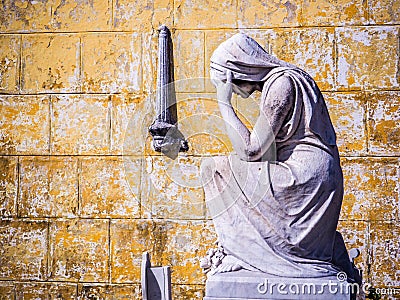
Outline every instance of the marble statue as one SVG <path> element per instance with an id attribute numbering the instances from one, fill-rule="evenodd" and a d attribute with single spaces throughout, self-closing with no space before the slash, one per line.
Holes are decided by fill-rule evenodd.
<path id="1" fill-rule="evenodd" d="M 360 275 L 350 260 L 341 234 L 336 231 L 343 195 L 343 179 L 335 133 L 322 94 L 313 79 L 304 71 L 267 53 L 256 41 L 241 32 L 222 43 L 212 55 L 210 69 L 211 79 L 216 88 L 219 107 L 235 152 L 228 157 L 222 156 L 205 159 L 202 164 L 202 179 L 207 203 L 218 237 L 218 247 L 209 250 L 207 257 L 201 260 L 201 265 L 210 276 L 243 271 L 283 278 L 335 278 L 339 272 L 345 272 L 348 282 L 360 281 Z M 231 104 L 233 92 L 246 99 L 256 90 L 261 91 L 260 112 L 252 132 L 240 120 Z"/>

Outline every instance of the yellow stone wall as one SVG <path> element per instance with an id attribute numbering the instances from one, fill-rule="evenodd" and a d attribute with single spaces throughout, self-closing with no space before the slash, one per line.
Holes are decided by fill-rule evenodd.
<path id="1" fill-rule="evenodd" d="M 400 84 L 399 44 L 400 4 L 399 0 L 270 0 L 217 1 L 157 0 L 4 0 L 0 5 L 0 299 L 140 299 L 140 261 L 142 251 L 149 250 L 154 264 L 172 265 L 173 299 L 200 299 L 203 295 L 205 278 L 198 265 L 198 259 L 214 243 L 216 236 L 205 208 L 203 192 L 197 180 L 201 156 L 220 155 L 232 151 L 211 92 L 213 88 L 207 80 L 210 55 L 220 42 L 240 30 L 246 32 L 280 58 L 301 66 L 313 76 L 324 93 L 337 134 L 345 180 L 345 195 L 339 226 L 349 247 L 360 247 L 362 254 L 357 263 L 364 270 L 364 278 L 375 287 L 400 286 L 399 240 Z M 173 161 L 151 150 L 147 129 L 154 117 L 152 98 L 155 86 L 157 50 L 157 27 L 164 22 L 171 28 L 175 54 L 175 80 L 182 80 L 177 85 L 181 128 L 189 139 L 190 151 Z M 251 123 L 258 108 L 238 100 L 235 104 Z"/>

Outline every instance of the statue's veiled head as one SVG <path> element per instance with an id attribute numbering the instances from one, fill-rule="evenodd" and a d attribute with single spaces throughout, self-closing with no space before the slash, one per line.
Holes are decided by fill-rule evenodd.
<path id="1" fill-rule="evenodd" d="M 226 82 L 227 78 L 227 73 L 230 72 L 232 76 L 232 82 L 236 88 L 235 92 L 243 97 L 247 92 L 247 96 L 256 90 L 259 90 L 268 74 L 273 68 L 280 67 L 284 67 L 295 68 L 295 66 L 280 60 L 266 51 L 252 38 L 242 33 L 238 33 L 219 45 L 212 55 L 210 61 L 210 75 L 212 80 L 218 80 Z"/>

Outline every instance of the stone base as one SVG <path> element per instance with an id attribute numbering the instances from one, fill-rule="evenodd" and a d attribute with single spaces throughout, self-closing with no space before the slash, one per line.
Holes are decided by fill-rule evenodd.
<path id="1" fill-rule="evenodd" d="M 357 285 L 353 286 L 345 281 L 339 281 L 336 276 L 319 278 L 298 278 L 276 277 L 262 273 L 240 270 L 240 271 L 216 274 L 209 277 L 206 282 L 206 291 L 204 300 L 226 300 L 271 299 L 297 299 L 311 300 L 315 299 L 334 300 L 346 300 L 355 299 L 355 294 L 351 294 L 352 288 L 357 292 Z"/>

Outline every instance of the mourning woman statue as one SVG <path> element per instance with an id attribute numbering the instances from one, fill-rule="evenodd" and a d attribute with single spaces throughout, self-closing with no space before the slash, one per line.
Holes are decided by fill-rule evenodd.
<path id="1" fill-rule="evenodd" d="M 267 53 L 256 41 L 240 32 L 224 42 L 216 49 L 211 58 L 211 79 L 216 88 L 220 111 L 225 122 L 228 135 L 236 153 L 226 157 L 222 156 L 206 159 L 202 165 L 202 176 L 207 204 L 218 236 L 218 249 L 212 249 L 201 263 L 203 268 L 212 273 L 233 272 L 244 269 L 271 275 L 304 278 L 317 278 L 336 275 L 340 271 L 345 271 L 350 280 L 357 276 L 346 250 L 342 236 L 336 231 L 343 195 L 343 180 L 335 134 L 322 94 L 314 81 L 306 72 Z M 261 92 L 258 118 L 252 132 L 243 124 L 231 104 L 232 92 L 245 99 L 256 90 Z"/>

